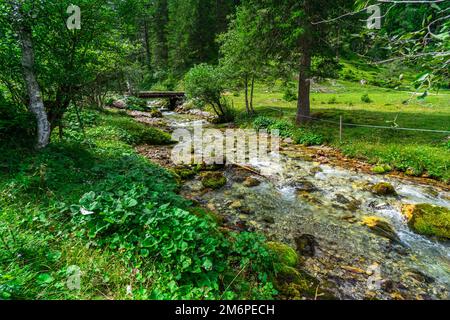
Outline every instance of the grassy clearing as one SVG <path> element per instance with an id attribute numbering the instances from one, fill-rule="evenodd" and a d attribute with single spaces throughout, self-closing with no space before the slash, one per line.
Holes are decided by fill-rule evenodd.
<path id="1" fill-rule="evenodd" d="M 344 81 L 337 81 L 318 85 L 321 92 L 312 93 L 312 116 L 327 121 L 338 122 L 341 115 L 345 123 L 384 126 L 393 126 L 394 122 L 400 127 L 441 130 L 450 131 L 450 92 L 442 91 L 438 94 L 432 93 L 423 100 L 418 99 L 415 95 L 408 105 L 403 103 L 411 97 L 410 92 L 367 86 Z M 314 121 L 304 129 L 317 135 L 323 136 L 326 143 L 342 150 L 346 155 L 364 160 L 374 164 L 388 164 L 394 168 L 418 176 L 425 174 L 431 177 L 445 181 L 450 181 L 450 145 L 447 134 L 352 127 L 345 126 L 342 144 L 339 139 L 339 125 L 324 122 Z M 263 116 L 292 123 L 296 112 L 296 102 L 287 102 L 283 100 L 282 88 L 276 87 L 270 90 L 259 85 L 255 92 L 254 102 L 259 116 Z M 241 113 L 240 122 L 244 125 L 249 125 L 254 119 L 247 119 L 243 113 L 245 109 L 243 97 L 233 97 L 234 104 Z"/>
<path id="2" fill-rule="evenodd" d="M 249 233 L 222 233 L 206 211 L 195 215 L 200 209 L 194 209 L 191 203 L 177 195 L 178 186 L 171 174 L 135 153 L 133 145 L 141 143 L 161 144 L 170 142 L 170 137 L 161 131 L 136 123 L 125 115 L 84 111 L 85 132 L 79 129 L 74 112 L 69 112 L 66 119 L 65 141 L 59 142 L 56 137 L 49 147 L 38 153 L 31 152 L 29 146 L 10 142 L 1 144 L 0 195 L 0 299 L 251 299 L 270 299 L 276 293 L 269 278 L 273 271 L 272 256 L 266 248 L 262 236 Z M 67 280 L 74 280 L 71 266 L 76 266 L 81 272 L 80 290 L 71 290 L 67 285 Z M 243 267 L 245 272 L 232 281 Z"/>

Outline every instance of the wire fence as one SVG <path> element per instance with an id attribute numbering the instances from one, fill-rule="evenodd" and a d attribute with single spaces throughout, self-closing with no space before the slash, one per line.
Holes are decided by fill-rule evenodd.
<path id="1" fill-rule="evenodd" d="M 373 128 L 374 129 L 384 129 L 404 131 L 405 131 L 427 132 L 431 133 L 450 134 L 450 131 L 442 130 L 429 129 L 415 128 L 409 128 L 394 126 L 384 126 L 365 124 L 359 124 L 349 123 L 343 122 L 342 115 L 339 122 L 308 116 L 299 116 L 302 118 L 327 123 L 333 124 L 337 125 L 341 127 L 347 126 L 352 127 Z"/>

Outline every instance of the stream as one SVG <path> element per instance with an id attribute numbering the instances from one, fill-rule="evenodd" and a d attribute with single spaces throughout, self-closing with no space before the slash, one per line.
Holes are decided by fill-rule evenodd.
<path id="1" fill-rule="evenodd" d="M 405 179 L 370 174 L 312 161 L 296 145 L 284 144 L 279 154 L 271 154 L 271 161 L 261 162 L 251 159 L 249 165 L 256 171 L 270 169 L 274 162 L 278 166 L 267 178 L 232 166 L 226 166 L 225 173 L 228 181 L 226 186 L 218 190 L 205 192 L 198 177 L 185 183 L 181 193 L 225 217 L 226 225 L 238 229 L 262 232 L 270 240 L 287 243 L 301 253 L 301 269 L 319 280 L 322 287 L 339 299 L 450 299 L 450 243 L 434 241 L 410 231 L 401 212 L 402 204 L 428 203 L 450 208 L 450 192 L 434 186 L 418 184 Z M 200 113 L 187 115 L 170 112 L 163 112 L 164 127 L 170 131 L 177 128 L 190 128 L 194 125 L 207 124 Z M 385 218 L 396 232 L 400 241 L 394 242 L 373 232 L 360 222 L 367 216 Z M 373 195 L 367 187 L 380 182 L 390 182 L 395 188 L 399 196 L 391 197 Z M 246 176 L 259 180 L 259 186 L 247 187 L 242 183 Z"/>

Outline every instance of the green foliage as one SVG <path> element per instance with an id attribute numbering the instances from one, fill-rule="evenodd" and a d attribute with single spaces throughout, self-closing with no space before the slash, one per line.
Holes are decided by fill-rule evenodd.
<path id="1" fill-rule="evenodd" d="M 253 122 L 253 127 L 258 130 L 265 129 L 270 130 L 278 130 L 280 137 L 287 138 L 293 138 L 296 143 L 301 144 L 308 146 L 315 145 L 319 145 L 323 144 L 325 140 L 323 136 L 319 134 L 317 134 L 306 128 L 299 128 L 290 122 L 283 120 L 277 120 L 263 116 L 258 116 Z"/>
<path id="2" fill-rule="evenodd" d="M 298 97 L 297 93 L 296 86 L 292 84 L 287 84 L 285 87 L 283 96 L 283 100 L 287 101 L 288 102 L 297 101 Z"/>
<path id="3" fill-rule="evenodd" d="M 369 96 L 367 93 L 361 96 L 361 101 L 365 103 L 373 103 L 373 101 Z"/>
<path id="4" fill-rule="evenodd" d="M 262 116 L 258 116 L 253 122 L 253 126 L 256 130 L 267 129 L 276 122 L 275 120 L 267 117 Z"/>
<path id="5" fill-rule="evenodd" d="M 226 99 L 222 97 L 225 90 L 223 74 L 221 72 L 219 68 L 205 64 L 200 64 L 193 68 L 186 74 L 184 83 L 187 96 L 191 99 L 196 99 L 211 106 L 218 118 L 224 122 L 234 120 L 234 112 Z"/>
<path id="6" fill-rule="evenodd" d="M 268 118 L 263 116 L 259 116 L 253 121 L 253 125 L 255 129 L 260 130 L 265 129 L 270 131 L 271 130 L 278 130 L 281 137 L 285 137 L 284 138 L 292 136 L 295 129 L 295 127 L 292 123 L 282 120 L 276 120 Z"/>
<path id="7" fill-rule="evenodd" d="M 172 174 L 140 157 L 118 134 L 130 119 L 123 115 L 82 110 L 88 142 L 83 143 L 70 139 L 66 142 L 53 143 L 47 148 L 37 153 L 23 154 L 19 159 L 10 148 L 4 152 L 16 160 L 17 165 L 6 172 L 0 172 L 0 298 L 5 299 L 102 299 L 106 297 L 118 299 L 269 299 L 276 293 L 269 279 L 273 261 L 264 247 L 264 238 L 254 233 L 220 233 L 217 227 L 217 220 L 204 215 L 192 213 L 189 202 L 177 194 L 178 186 Z M 82 271 L 81 291 L 67 289 L 68 266 L 77 265 Z M 76 130 L 78 123 L 71 111 L 66 114 L 67 130 Z M 132 283 L 132 294 L 125 290 Z M 245 266 L 246 272 L 236 276 Z"/>
<path id="8" fill-rule="evenodd" d="M 301 129 L 297 131 L 295 135 L 295 139 L 296 143 L 301 144 L 307 146 L 311 146 L 320 145 L 324 144 L 325 140 L 325 139 L 322 134 L 315 133 L 307 129 Z"/>
<path id="9" fill-rule="evenodd" d="M 131 96 L 126 98 L 126 107 L 128 110 L 143 111 L 147 111 L 148 109 L 146 100 Z"/>

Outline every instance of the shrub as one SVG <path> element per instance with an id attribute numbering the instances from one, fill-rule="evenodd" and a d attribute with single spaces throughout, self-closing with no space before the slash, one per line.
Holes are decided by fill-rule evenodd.
<path id="1" fill-rule="evenodd" d="M 279 121 L 275 121 L 272 125 L 270 125 L 268 129 L 271 130 L 277 130 L 279 131 L 279 135 L 284 138 L 290 137 L 294 134 L 296 127 L 290 122 L 282 120 L 277 120 Z"/>
<path id="2" fill-rule="evenodd" d="M 333 97 L 329 99 L 328 104 L 337 104 L 338 102 L 336 97 Z"/>
<path id="3" fill-rule="evenodd" d="M 296 143 L 301 144 L 306 146 L 321 145 L 326 141 L 322 135 L 311 132 L 304 129 L 300 129 L 296 132 L 296 136 L 295 139 Z"/>
<path id="4" fill-rule="evenodd" d="M 127 97 L 126 104 L 126 108 L 129 110 L 141 111 L 145 111 L 148 109 L 147 106 L 147 102 L 146 100 L 131 96 L 129 97 Z"/>
<path id="5" fill-rule="evenodd" d="M 253 122 L 253 126 L 256 130 L 267 129 L 276 122 L 272 119 L 267 117 L 262 116 L 258 116 Z"/>
<path id="6" fill-rule="evenodd" d="M 368 94 L 364 94 L 363 96 L 362 94 L 361 100 L 362 102 L 367 103 L 371 103 L 374 101 L 372 100 L 371 99 Z"/>
<path id="7" fill-rule="evenodd" d="M 283 99 L 288 102 L 297 101 L 297 99 L 298 99 L 295 85 L 291 84 L 287 84 L 284 89 L 284 92 Z"/>
<path id="8" fill-rule="evenodd" d="M 8 101 L 2 96 L 0 91 L 0 140 L 9 140 L 14 143 L 21 142 L 30 142 L 33 138 L 36 126 L 34 118 L 31 113 L 22 106 L 16 105 Z"/>

